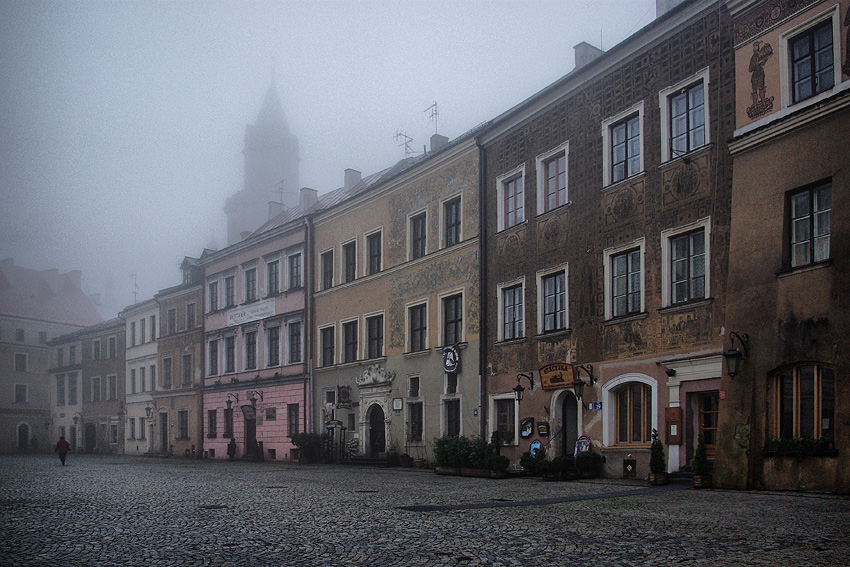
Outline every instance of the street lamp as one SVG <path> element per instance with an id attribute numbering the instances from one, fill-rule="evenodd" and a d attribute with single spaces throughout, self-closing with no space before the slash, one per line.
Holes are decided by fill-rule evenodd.
<path id="1" fill-rule="evenodd" d="M 150 419 L 153 414 L 153 413 L 156 408 L 157 407 L 155 403 L 151 401 L 147 401 L 147 405 L 145 408 L 146 417 Z"/>
<path id="2" fill-rule="evenodd" d="M 263 402 L 263 392 L 260 390 L 256 390 L 254 391 L 249 391 L 247 395 L 251 398 L 250 399 L 252 406 L 255 406 L 256 404 L 257 399 L 257 395 L 259 395 L 259 400 Z"/>
<path id="3" fill-rule="evenodd" d="M 530 389 L 533 390 L 534 386 L 533 378 L 533 374 L 519 373 L 517 376 L 517 385 L 513 389 L 517 401 L 521 403 L 525 389 L 521 384 L 521 378 L 527 378 L 530 384 Z"/>
<path id="4" fill-rule="evenodd" d="M 239 400 L 238 394 L 228 393 L 226 397 L 226 409 L 230 410 L 234 401 L 238 404 Z M 230 399 L 232 396 L 233 400 Z"/>
<path id="5" fill-rule="evenodd" d="M 574 367 L 576 370 L 574 380 L 571 385 L 573 388 L 577 399 L 581 399 L 583 395 L 584 386 L 592 386 L 596 383 L 593 374 L 593 366 L 589 364 L 587 365 L 575 365 Z M 579 375 L 580 374 L 579 370 L 584 370 L 589 378 L 589 384 L 584 382 Z"/>
<path id="6" fill-rule="evenodd" d="M 723 355 L 726 361 L 728 375 L 732 378 L 737 375 L 740 369 L 741 362 L 748 359 L 749 336 L 746 332 L 740 335 L 734 331 L 730 333 L 730 347 L 724 351 Z M 739 341 L 741 348 L 735 347 L 735 338 Z"/>
<path id="7" fill-rule="evenodd" d="M 76 413 L 73 417 L 73 422 L 75 426 L 77 425 L 82 418 L 82 414 L 80 412 L 76 412 Z"/>

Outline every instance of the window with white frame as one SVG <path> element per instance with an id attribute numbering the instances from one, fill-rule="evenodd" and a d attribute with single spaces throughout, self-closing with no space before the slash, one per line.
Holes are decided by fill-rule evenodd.
<path id="1" fill-rule="evenodd" d="M 208 312 L 213 312 L 219 309 L 218 290 L 218 282 L 216 281 L 214 282 L 209 282 L 207 287 L 208 301 Z"/>
<path id="2" fill-rule="evenodd" d="M 509 394 L 503 394 L 492 396 L 490 423 L 491 423 L 491 433 L 493 437 L 497 437 L 499 445 L 518 445 L 517 401 L 513 391 Z"/>
<path id="3" fill-rule="evenodd" d="M 128 382 L 128 387 L 127 389 L 130 394 L 135 394 L 137 390 L 137 380 L 136 378 L 137 372 L 135 368 L 130 370 L 130 374 Z"/>
<path id="4" fill-rule="evenodd" d="M 455 345 L 463 342 L 463 296 L 460 292 L 441 298 L 443 319 L 442 323 L 442 345 Z"/>
<path id="5" fill-rule="evenodd" d="M 603 153 L 603 185 L 606 186 L 641 173 L 644 169 L 643 158 L 643 131 L 644 105 L 643 101 L 622 112 L 602 122 L 602 128 L 604 155 Z"/>
<path id="6" fill-rule="evenodd" d="M 244 292 L 243 297 L 245 302 L 252 302 L 257 300 L 257 271 L 256 267 L 251 267 L 249 268 L 245 268 L 243 273 L 244 277 L 243 281 L 244 285 Z"/>
<path id="7" fill-rule="evenodd" d="M 662 248 L 662 306 L 666 307 L 701 300 L 710 297 L 710 275 L 709 271 L 710 261 L 710 219 L 706 218 L 691 224 L 663 231 L 661 244 Z"/>
<path id="8" fill-rule="evenodd" d="M 300 363 L 302 360 L 302 330 L 303 326 L 301 320 L 292 320 L 287 322 L 287 363 L 292 364 Z"/>
<path id="9" fill-rule="evenodd" d="M 186 306 L 186 328 L 191 329 L 195 328 L 196 324 L 196 303 L 188 303 Z"/>
<path id="10" fill-rule="evenodd" d="M 329 327 L 324 327 L 320 329 L 321 366 L 325 367 L 333 366 L 335 363 L 335 329 L 334 325 Z"/>
<path id="11" fill-rule="evenodd" d="M 352 321 L 347 321 L 342 324 L 343 332 L 343 348 L 344 346 L 343 361 L 346 363 L 354 362 L 358 360 L 358 323 L 357 319 Z"/>
<path id="12" fill-rule="evenodd" d="M 281 360 L 280 356 L 281 350 L 281 344 L 280 327 L 277 323 L 266 328 L 265 335 L 266 333 L 266 366 L 269 367 L 279 366 Z"/>
<path id="13" fill-rule="evenodd" d="M 414 260 L 425 256 L 427 252 L 427 217 L 425 211 L 411 216 L 409 222 L 410 259 Z"/>
<path id="14" fill-rule="evenodd" d="M 324 251 L 320 256 L 320 262 L 322 289 L 329 289 L 333 287 L 334 277 L 334 250 Z"/>
<path id="15" fill-rule="evenodd" d="M 280 261 L 276 259 L 274 260 L 266 261 L 266 296 L 274 296 L 280 293 Z"/>
<path id="16" fill-rule="evenodd" d="M 502 175 L 497 178 L 497 225 L 499 231 L 507 229 L 524 222 L 524 187 L 525 165 Z"/>
<path id="17" fill-rule="evenodd" d="M 784 106 L 800 103 L 832 89 L 840 80 L 841 42 L 834 39 L 841 37 L 839 4 L 837 4 L 784 33 L 780 39 L 780 60 L 782 83 L 788 86 L 783 90 L 787 95 Z"/>
<path id="18" fill-rule="evenodd" d="M 116 375 L 111 375 L 107 377 L 107 400 L 118 400 L 118 383 Z"/>
<path id="19" fill-rule="evenodd" d="M 645 239 L 641 238 L 628 244 L 607 249 L 603 251 L 605 303 L 605 320 L 637 314 L 644 312 L 644 253 Z"/>
<path id="20" fill-rule="evenodd" d="M 367 268 L 367 275 L 376 274 L 382 270 L 382 233 L 380 230 L 367 235 L 366 237 L 367 251 L 367 260 L 366 264 Z"/>
<path id="21" fill-rule="evenodd" d="M 185 440 L 189 439 L 189 410 L 182 409 L 177 411 L 177 439 Z"/>
<path id="22" fill-rule="evenodd" d="M 524 322 L 524 287 L 522 281 L 499 286 L 498 295 L 499 293 L 499 340 L 506 341 L 525 337 Z"/>
<path id="23" fill-rule="evenodd" d="M 797 190 L 789 195 L 790 244 L 790 266 L 795 268 L 825 261 L 830 258 L 831 206 L 831 182 L 825 182 L 801 190 Z"/>
<path id="24" fill-rule="evenodd" d="M 565 265 L 553 271 L 538 272 L 537 277 L 538 299 L 538 334 L 544 334 L 566 330 L 568 326 L 568 294 L 567 289 L 568 271 Z"/>
<path id="25" fill-rule="evenodd" d="M 168 357 L 169 358 L 164 358 L 162 362 L 163 366 L 162 379 L 162 383 L 164 388 L 171 388 L 173 384 L 173 362 L 172 358 Z"/>
<path id="26" fill-rule="evenodd" d="M 224 294 L 225 308 L 234 306 L 236 302 L 235 293 L 235 276 L 228 276 L 224 278 Z"/>
<path id="27" fill-rule="evenodd" d="M 461 196 L 457 196 L 444 201 L 442 206 L 443 216 L 443 247 L 447 247 L 455 245 L 461 242 L 462 238 Z"/>
<path id="28" fill-rule="evenodd" d="M 422 401 L 410 401 L 407 405 L 407 415 L 408 431 L 407 442 L 421 442 L 423 438 L 424 424 L 424 412 L 423 407 L 424 405 Z"/>
<path id="29" fill-rule="evenodd" d="M 207 342 L 208 360 L 208 371 L 209 375 L 217 375 L 219 372 L 219 343 L 218 339 L 212 339 Z"/>
<path id="30" fill-rule="evenodd" d="M 344 274 L 344 284 L 355 280 L 357 276 L 357 252 L 356 241 L 352 241 L 342 245 Z"/>
<path id="31" fill-rule="evenodd" d="M 236 371 L 236 354 L 235 350 L 236 346 L 236 336 L 227 336 L 224 340 L 224 369 L 226 373 L 232 373 Z"/>
<path id="32" fill-rule="evenodd" d="M 68 395 L 68 405 L 77 405 L 77 377 L 76 373 L 72 373 L 68 375 L 67 393 Z"/>
<path id="33" fill-rule="evenodd" d="M 100 402 L 102 397 L 101 377 L 93 377 L 91 381 L 91 402 Z"/>
<path id="34" fill-rule="evenodd" d="M 65 384 L 65 375 L 57 375 L 56 378 L 56 406 L 64 406 L 65 404 L 66 393 Z"/>
<path id="35" fill-rule="evenodd" d="M 303 276 L 302 255 L 301 251 L 287 253 L 287 289 L 297 289 L 303 287 Z"/>
<path id="36" fill-rule="evenodd" d="M 568 173 L 569 143 L 567 142 L 553 150 L 541 155 L 536 158 L 537 179 L 537 213 L 542 214 L 568 204 Z M 515 222 L 523 222 L 521 218 Z"/>
<path id="37" fill-rule="evenodd" d="M 175 308 L 172 308 L 167 310 L 167 330 L 169 335 L 174 335 L 177 331 L 177 312 Z"/>
<path id="38" fill-rule="evenodd" d="M 182 355 L 181 380 L 181 387 L 192 386 L 194 371 L 194 358 L 192 353 L 187 353 Z"/>
<path id="39" fill-rule="evenodd" d="M 366 316 L 367 336 L 367 358 L 372 359 L 383 357 L 384 339 L 384 318 L 383 314 Z"/>
<path id="40" fill-rule="evenodd" d="M 408 307 L 408 352 L 424 351 L 427 347 L 427 303 L 423 303 L 414 305 Z"/>
<path id="41" fill-rule="evenodd" d="M 140 365 L 139 370 L 139 379 L 138 392 L 145 392 L 148 388 L 146 382 L 146 367 Z"/>
<path id="42" fill-rule="evenodd" d="M 143 316 L 139 321 L 139 326 L 140 344 L 144 344 L 147 340 L 146 331 L 146 320 Z"/>
<path id="43" fill-rule="evenodd" d="M 628 445 L 646 445 L 650 444 L 652 429 L 658 429 L 657 402 L 657 381 L 649 376 L 638 373 L 627 373 L 616 377 L 603 385 L 601 393 L 603 404 L 603 446 Z"/>
<path id="44" fill-rule="evenodd" d="M 458 437 L 461 433 L 461 406 L 459 398 L 447 398 L 443 400 L 443 435 L 450 437 Z"/>
<path id="45" fill-rule="evenodd" d="M 243 330 L 244 353 L 244 370 L 252 370 L 257 368 L 257 331 L 255 327 L 244 331 Z"/>
<path id="46" fill-rule="evenodd" d="M 708 86 L 709 82 L 709 69 L 706 69 L 673 86 L 659 92 L 659 105 L 661 118 L 662 162 L 673 160 L 710 143 Z"/>

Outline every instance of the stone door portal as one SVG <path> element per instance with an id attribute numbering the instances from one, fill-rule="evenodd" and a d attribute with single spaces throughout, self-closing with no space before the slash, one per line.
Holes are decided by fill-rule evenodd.
<path id="1" fill-rule="evenodd" d="M 369 411 L 369 456 L 375 458 L 381 453 L 386 452 L 385 425 L 385 419 L 384 412 L 380 405 L 374 404 Z"/>

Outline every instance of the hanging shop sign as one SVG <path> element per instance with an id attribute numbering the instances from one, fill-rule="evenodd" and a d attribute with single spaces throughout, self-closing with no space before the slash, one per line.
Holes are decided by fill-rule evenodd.
<path id="1" fill-rule="evenodd" d="M 551 390 L 571 387 L 574 380 L 574 376 L 573 365 L 569 363 L 553 363 L 544 366 L 539 369 L 539 374 L 543 390 Z"/>
<path id="2" fill-rule="evenodd" d="M 520 425 L 520 433 L 522 438 L 526 438 L 530 437 L 533 433 L 534 425 L 534 418 L 532 417 L 522 418 Z"/>
<path id="3" fill-rule="evenodd" d="M 449 373 L 457 373 L 460 369 L 460 361 L 459 350 L 456 344 L 444 347 L 443 352 L 443 358 L 444 372 Z"/>
<path id="4" fill-rule="evenodd" d="M 549 423 L 544 421 L 538 423 L 537 426 L 538 435 L 542 437 L 548 437 L 549 433 Z"/>

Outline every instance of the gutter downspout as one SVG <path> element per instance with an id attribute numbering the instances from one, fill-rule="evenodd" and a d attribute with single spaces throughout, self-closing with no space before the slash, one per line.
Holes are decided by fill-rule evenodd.
<path id="1" fill-rule="evenodd" d="M 485 188 L 486 176 L 486 154 L 479 138 L 476 139 L 479 150 L 479 293 L 480 304 L 479 309 L 480 316 L 479 325 L 480 329 L 479 342 L 479 435 L 489 442 L 489 438 L 486 434 L 487 428 L 487 420 L 485 414 L 487 410 L 487 368 L 488 312 L 487 305 L 488 289 L 487 266 L 487 251 L 486 240 L 487 236 L 486 213 L 486 192 Z"/>
<path id="2" fill-rule="evenodd" d="M 313 331 L 314 303 L 313 298 L 314 276 L 313 253 L 313 233 L 312 216 L 308 214 L 305 218 L 305 247 L 306 269 L 307 273 L 305 293 L 306 311 L 307 329 L 304 336 L 308 338 L 306 350 L 307 375 L 304 382 L 304 432 L 313 432 L 313 411 L 313 342 L 314 338 Z"/>

